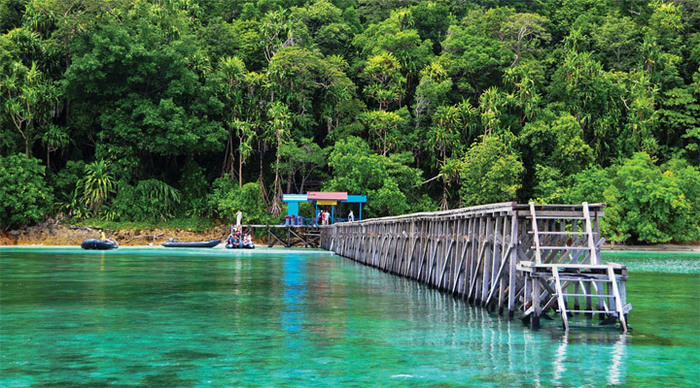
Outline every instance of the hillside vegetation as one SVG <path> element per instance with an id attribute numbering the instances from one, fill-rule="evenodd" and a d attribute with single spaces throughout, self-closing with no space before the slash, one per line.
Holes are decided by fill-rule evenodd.
<path id="1" fill-rule="evenodd" d="M 52 216 L 119 222 L 163 222 L 174 218 L 230 221 L 238 209 L 245 209 L 245 222 L 275 222 L 284 211 L 281 194 L 328 190 L 369 195 L 364 216 L 378 216 L 508 201 L 551 203 L 607 202 L 603 230 L 609 240 L 639 243 L 700 241 L 700 4 L 694 0 L 482 0 L 478 1 L 346 0 L 31 0 L 0 0 L 0 227 L 5 230 L 31 224 Z"/>

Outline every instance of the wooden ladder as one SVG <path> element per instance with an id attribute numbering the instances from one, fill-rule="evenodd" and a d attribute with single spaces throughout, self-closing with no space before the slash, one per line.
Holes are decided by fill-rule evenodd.
<path id="1" fill-rule="evenodd" d="M 623 306 L 617 279 L 613 265 L 584 265 L 582 270 L 598 270 L 601 274 L 581 273 L 579 269 L 576 273 L 562 273 L 560 265 L 552 265 L 551 269 L 554 283 L 558 307 L 557 312 L 561 314 L 562 322 L 565 330 L 569 330 L 568 314 L 587 314 L 591 316 L 595 314 L 608 313 L 618 319 L 624 332 L 628 331 L 625 315 L 631 307 L 629 305 Z M 568 297 L 579 297 L 587 300 L 586 308 L 568 309 Z M 579 283 L 584 293 L 571 293 L 566 291 L 569 285 Z M 598 302 L 594 305 L 589 301 L 593 298 L 597 298 Z M 585 283 L 590 283 L 590 292 L 586 291 Z M 614 302 L 609 307 L 606 300 Z M 607 291 L 602 284 L 608 283 Z"/>
<path id="2" fill-rule="evenodd" d="M 530 216 L 532 224 L 533 245 L 535 256 L 535 266 L 551 268 L 551 275 L 554 285 L 554 292 L 558 306 L 557 312 L 561 314 L 564 330 L 569 330 L 568 316 L 572 313 L 598 314 L 609 312 L 617 315 L 624 332 L 628 331 L 625 315 L 631 306 L 624 306 L 620 293 L 615 272 L 616 265 L 602 265 L 597 250 L 592 227 L 589 206 L 587 202 L 582 202 L 582 214 L 570 217 L 584 220 L 584 232 L 554 231 L 539 232 L 538 217 L 534 202 L 530 202 Z M 589 254 L 589 264 L 550 264 L 542 262 L 542 251 L 554 251 L 557 250 L 565 251 L 578 250 L 586 250 Z M 554 235 L 583 235 L 585 239 L 585 246 L 576 247 L 568 246 L 542 246 L 540 236 L 549 234 Z M 567 309 L 568 297 L 585 298 L 587 309 Z M 583 293 L 570 293 L 566 292 L 570 284 L 578 284 Z M 593 298 L 597 298 L 598 303 L 594 307 L 590 302 Z M 614 306 L 608 306 L 605 300 L 614 301 Z M 591 292 L 587 292 L 586 282 L 591 287 L 587 287 Z M 606 293 L 604 283 L 608 284 Z"/>

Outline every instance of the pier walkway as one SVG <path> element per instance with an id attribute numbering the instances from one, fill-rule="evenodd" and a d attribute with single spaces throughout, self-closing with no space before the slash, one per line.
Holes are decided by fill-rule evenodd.
<path id="1" fill-rule="evenodd" d="M 321 239 L 320 228 L 328 226 L 308 225 L 242 225 L 245 232 L 252 232 L 256 229 L 265 229 L 267 236 L 267 243 L 268 247 L 278 244 L 288 248 L 298 246 L 302 246 L 306 248 L 319 248 Z"/>
<path id="2" fill-rule="evenodd" d="M 600 248 L 604 241 L 599 232 L 599 219 L 604 215 L 603 204 L 555 205 L 518 204 L 507 202 L 439 212 L 421 213 L 336 224 L 319 228 L 321 247 L 361 263 L 412 279 L 465 299 L 472 303 L 511 317 L 517 313 L 534 328 L 540 327 L 540 318 L 549 318 L 549 313 L 560 315 L 564 330 L 577 326 L 594 327 L 609 327 L 614 324 L 624 332 L 628 331 L 627 314 L 632 307 L 626 303 L 626 281 L 628 276 L 626 266 L 612 263 L 604 264 L 600 258 Z"/>

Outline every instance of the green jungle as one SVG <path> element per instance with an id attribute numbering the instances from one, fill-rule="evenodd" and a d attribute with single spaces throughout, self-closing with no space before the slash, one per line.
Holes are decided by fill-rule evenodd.
<path id="1" fill-rule="evenodd" d="M 607 203 L 601 227 L 608 240 L 629 243 L 691 243 L 700 241 L 700 2 L 693 0 L 464 0 L 0 0 L 0 229 L 7 231 L 55 218 L 81 223 L 205 226 L 230 222 L 241 208 L 246 223 L 279 223 L 285 213 L 282 194 L 322 190 L 368 195 L 365 218 L 510 201 L 548 203 Z"/>

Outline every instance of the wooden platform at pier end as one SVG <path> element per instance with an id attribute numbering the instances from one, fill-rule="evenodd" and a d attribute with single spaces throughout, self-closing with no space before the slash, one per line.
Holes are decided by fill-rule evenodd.
<path id="1" fill-rule="evenodd" d="M 302 246 L 308 248 L 320 248 L 320 229 L 328 226 L 304 225 L 243 225 L 243 229 L 252 231 L 256 229 L 265 229 L 267 232 L 267 243 L 269 248 L 277 244 L 289 247 Z"/>
<path id="2" fill-rule="evenodd" d="M 549 312 L 560 314 L 564 330 L 579 326 L 598 327 L 617 325 L 623 332 L 628 330 L 627 313 L 632 307 L 626 303 L 625 283 L 628 276 L 625 266 L 601 263 L 600 248 L 604 241 L 599 232 L 599 219 L 604 215 L 603 204 L 568 204 L 554 205 L 520 204 L 507 202 L 439 212 L 421 213 L 336 224 L 320 229 L 322 247 L 340 255 L 394 274 L 412 279 L 465 299 L 470 303 L 513 317 L 519 312 L 520 317 L 534 328 L 539 327 L 541 317 Z"/>

